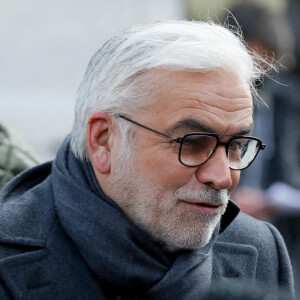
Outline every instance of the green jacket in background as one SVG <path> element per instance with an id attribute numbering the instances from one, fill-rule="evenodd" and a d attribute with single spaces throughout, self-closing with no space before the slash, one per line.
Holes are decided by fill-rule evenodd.
<path id="1" fill-rule="evenodd" d="M 39 161 L 25 142 L 10 129 L 6 128 L 3 124 L 0 123 L 0 189 L 10 180 L 17 175 L 26 169 L 34 166 L 39 163 Z"/>

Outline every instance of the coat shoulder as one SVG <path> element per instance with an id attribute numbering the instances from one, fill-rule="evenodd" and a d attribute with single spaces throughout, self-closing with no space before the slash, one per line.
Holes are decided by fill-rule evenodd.
<path id="1" fill-rule="evenodd" d="M 48 179 L 51 171 L 51 164 L 47 163 L 28 170 L 24 172 L 15 178 L 6 186 L 1 190 L 0 197 L 0 259 L 24 251 L 44 247 L 56 219 L 55 208 L 51 199 L 52 189 Z"/>
<path id="2" fill-rule="evenodd" d="M 226 245 L 233 249 L 240 247 L 250 247 L 257 253 L 256 274 L 256 278 L 262 282 L 268 281 L 270 282 L 277 283 L 288 290 L 293 294 L 293 282 L 292 267 L 284 240 L 279 232 L 274 226 L 267 222 L 261 221 L 254 218 L 243 213 L 240 213 L 231 224 L 219 236 L 218 241 L 223 248 Z"/>
<path id="3" fill-rule="evenodd" d="M 254 218 L 241 212 L 240 212 L 234 220 L 219 237 L 220 237 L 219 241 L 233 243 L 252 245 L 258 247 L 268 244 L 276 246 L 275 245 L 276 242 L 280 243 L 284 243 L 282 238 L 278 230 L 274 226 L 267 222 L 261 221 Z"/>

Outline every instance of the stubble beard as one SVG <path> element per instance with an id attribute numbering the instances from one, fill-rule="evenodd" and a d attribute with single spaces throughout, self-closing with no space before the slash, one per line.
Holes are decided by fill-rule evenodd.
<path id="1" fill-rule="evenodd" d="M 187 186 L 180 187 L 174 191 L 166 191 L 164 187 L 159 186 L 157 179 L 149 177 L 145 179 L 139 174 L 137 169 L 132 162 L 132 158 L 125 162 L 120 156 L 118 166 L 118 171 L 114 173 L 112 186 L 114 190 L 115 200 L 127 216 L 132 221 L 140 228 L 146 232 L 164 248 L 167 252 L 174 252 L 187 249 L 195 249 L 203 247 L 209 243 L 214 231 L 226 209 L 228 201 L 228 194 L 227 190 L 216 190 L 208 186 L 204 185 L 199 189 L 191 188 Z M 199 201 L 199 199 L 204 199 L 216 204 L 221 205 L 219 213 L 215 215 L 200 213 L 185 208 L 182 201 Z"/>

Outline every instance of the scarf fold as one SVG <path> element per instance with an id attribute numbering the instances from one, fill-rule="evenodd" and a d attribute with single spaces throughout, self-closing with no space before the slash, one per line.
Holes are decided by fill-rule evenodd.
<path id="1" fill-rule="evenodd" d="M 191 295 L 197 294 L 210 286 L 212 275 L 212 245 L 219 232 L 219 227 L 216 228 L 209 244 L 199 250 L 183 251 L 177 254 L 166 253 L 155 241 L 131 222 L 115 202 L 107 197 L 102 191 L 96 179 L 90 163 L 79 161 L 74 155 L 70 148 L 70 137 L 68 137 L 60 148 L 56 159 L 53 163 L 52 175 L 52 182 L 55 200 L 55 205 L 60 223 L 75 245 L 84 260 L 97 279 L 107 299 L 116 299 L 118 294 L 130 299 L 183 299 Z"/>

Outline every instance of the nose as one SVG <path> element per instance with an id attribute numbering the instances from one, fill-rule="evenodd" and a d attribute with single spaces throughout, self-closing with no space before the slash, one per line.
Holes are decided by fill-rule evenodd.
<path id="1" fill-rule="evenodd" d="M 215 189 L 228 189 L 231 187 L 232 183 L 231 171 L 229 167 L 228 160 L 224 146 L 218 146 L 213 154 L 209 159 L 209 160 L 202 165 L 197 168 L 196 172 L 196 176 L 199 181 L 204 184 L 208 184 L 210 186 Z"/>

